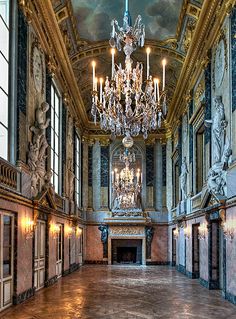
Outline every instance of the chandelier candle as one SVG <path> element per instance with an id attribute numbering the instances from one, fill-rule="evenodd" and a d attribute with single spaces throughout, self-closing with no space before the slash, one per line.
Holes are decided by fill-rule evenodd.
<path id="1" fill-rule="evenodd" d="M 100 78 L 100 103 L 102 103 L 103 89 L 103 78 Z"/>
<path id="2" fill-rule="evenodd" d="M 115 66 L 114 61 L 115 49 L 113 48 L 111 49 L 112 59 L 112 81 L 114 78 L 114 72 Z"/>
<path id="3" fill-rule="evenodd" d="M 151 51 L 149 47 L 146 49 L 147 57 L 147 79 L 149 79 L 150 67 L 149 63 L 150 57 L 150 51 Z"/>
<path id="4" fill-rule="evenodd" d="M 165 75 L 166 63 L 166 59 L 163 59 L 162 63 L 163 67 L 163 92 L 165 89 Z"/>
<path id="5" fill-rule="evenodd" d="M 95 91 L 95 67 L 96 65 L 95 61 L 92 61 L 92 65 L 93 75 L 93 91 Z"/>

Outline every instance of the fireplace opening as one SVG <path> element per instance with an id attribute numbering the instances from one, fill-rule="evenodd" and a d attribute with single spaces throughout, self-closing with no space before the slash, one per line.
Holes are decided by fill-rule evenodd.
<path id="1" fill-rule="evenodd" d="M 137 247 L 117 247 L 117 263 L 136 263 L 137 251 Z"/>
<path id="2" fill-rule="evenodd" d="M 142 263 L 142 240 L 140 239 L 112 239 L 112 264 L 120 264 L 118 265 L 125 264 L 130 264 L 141 265 Z"/>

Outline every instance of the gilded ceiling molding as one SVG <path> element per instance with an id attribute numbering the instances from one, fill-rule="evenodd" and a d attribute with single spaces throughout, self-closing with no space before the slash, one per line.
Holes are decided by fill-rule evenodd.
<path id="1" fill-rule="evenodd" d="M 50 55 L 48 55 L 47 58 L 47 69 L 49 73 L 52 76 L 50 77 L 54 77 L 55 75 L 55 74 L 57 67 L 55 62 L 52 56 Z"/>
<path id="2" fill-rule="evenodd" d="M 32 17 L 32 10 L 30 8 L 30 1 L 28 0 L 18 0 L 18 3 L 20 8 L 23 12 L 23 13 L 25 16 L 28 23 L 31 23 Z"/>
<path id="3" fill-rule="evenodd" d="M 152 54 L 162 55 L 165 54 L 183 64 L 184 62 L 185 56 L 179 52 L 175 50 L 177 48 L 171 47 L 166 47 L 172 43 L 171 46 L 174 42 L 176 45 L 176 39 L 169 39 L 164 41 L 159 41 L 147 40 L 145 41 L 145 45 L 150 47 L 151 49 Z M 107 39 L 104 41 L 97 41 L 96 43 L 92 44 L 88 44 L 88 47 L 79 51 L 75 55 L 71 56 L 71 61 L 73 66 L 80 62 L 84 59 L 93 58 L 100 55 L 110 51 L 110 46 Z"/>
<path id="4" fill-rule="evenodd" d="M 181 111 L 181 107 L 182 103 L 181 98 L 186 91 L 191 89 L 195 83 L 197 78 L 196 75 L 201 73 L 201 68 L 195 68 L 196 64 L 201 61 L 205 58 L 209 50 L 213 45 L 216 38 L 219 33 L 229 8 L 235 4 L 236 0 L 224 0 L 221 5 L 220 5 L 218 0 L 213 0 L 209 1 L 204 1 L 199 19 L 193 37 L 192 41 L 190 46 L 183 66 L 181 72 L 176 88 L 175 93 L 170 106 L 168 115 L 167 116 L 167 120 L 171 126 L 175 120 L 175 119 L 180 117 Z M 215 16 L 218 11 L 217 17 Z"/>
<path id="5" fill-rule="evenodd" d="M 64 83 L 62 86 L 66 90 L 66 85 L 70 87 L 70 92 L 71 100 L 75 102 L 71 104 L 71 113 L 74 118 L 84 127 L 87 122 L 87 115 L 84 108 L 83 101 L 81 97 L 70 61 L 63 39 L 60 28 L 59 28 L 52 5 L 51 0 L 38 1 L 40 0 L 35 0 L 35 7 L 37 7 L 38 14 L 34 14 L 34 24 L 37 25 L 36 29 L 44 41 L 40 41 L 45 44 L 46 51 L 48 54 L 53 55 L 54 60 L 59 61 L 60 65 L 56 70 L 56 75 L 58 76 L 58 80 Z M 47 33 L 48 42 L 45 39 L 45 33 Z"/>

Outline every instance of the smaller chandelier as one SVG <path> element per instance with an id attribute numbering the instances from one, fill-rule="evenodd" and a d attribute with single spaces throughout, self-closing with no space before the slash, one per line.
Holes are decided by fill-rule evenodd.
<path id="1" fill-rule="evenodd" d="M 132 137 L 137 136 L 141 133 L 146 140 L 149 132 L 161 127 L 161 123 L 167 112 L 167 95 L 165 83 L 166 81 L 166 59 L 162 59 L 162 84 L 159 78 L 153 78 L 150 74 L 150 48 L 146 48 L 146 70 L 147 68 L 146 80 L 144 80 L 143 65 L 140 61 L 133 68 L 133 61 L 130 56 L 135 51 L 138 46 L 143 47 L 145 38 L 145 28 L 141 21 L 141 16 L 138 16 L 134 25 L 131 24 L 131 19 L 128 8 L 128 1 L 126 1 L 126 10 L 124 16 L 122 28 L 115 19 L 111 22 L 112 30 L 110 42 L 112 59 L 111 74 L 111 79 L 107 75 L 104 81 L 102 77 L 99 80 L 99 91 L 98 88 L 98 81 L 95 70 L 96 65 L 95 61 L 92 62 L 93 76 L 92 106 L 91 111 L 95 124 L 98 116 L 101 129 L 107 131 L 109 130 L 114 138 L 117 136 L 124 136 L 123 145 L 132 144 Z M 115 49 L 121 51 L 122 45 L 125 56 L 125 66 L 115 64 Z"/>
<path id="2" fill-rule="evenodd" d="M 139 168 L 136 174 L 133 168 L 130 168 L 130 163 L 134 162 L 134 154 L 131 153 L 126 149 L 124 153 L 120 155 L 121 160 L 125 162 L 125 166 L 119 173 L 116 168 L 112 173 L 112 187 L 114 196 L 117 202 L 115 206 L 119 209 L 136 208 L 137 204 L 137 198 L 141 191 L 142 178 L 142 174 Z"/>

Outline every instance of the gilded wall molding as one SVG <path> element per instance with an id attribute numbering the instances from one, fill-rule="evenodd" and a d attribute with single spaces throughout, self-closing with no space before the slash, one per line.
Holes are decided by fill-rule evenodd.
<path id="1" fill-rule="evenodd" d="M 181 98 L 184 91 L 191 90 L 205 65 L 200 62 L 205 59 L 208 54 L 209 49 L 212 47 L 219 33 L 226 16 L 235 4 L 236 0 L 225 0 L 220 3 L 216 0 L 204 1 L 202 8 L 194 34 L 191 45 L 189 48 L 177 85 L 168 113 L 167 120 L 172 126 L 177 117 L 178 119 L 182 111 L 182 103 Z M 198 63 L 202 67 L 196 67 Z"/>

